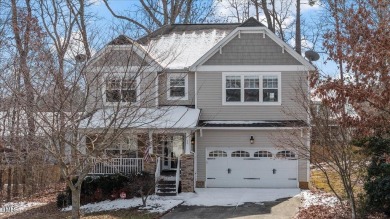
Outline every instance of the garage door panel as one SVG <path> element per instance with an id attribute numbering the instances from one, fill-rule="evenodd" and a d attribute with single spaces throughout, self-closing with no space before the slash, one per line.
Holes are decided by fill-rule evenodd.
<path id="1" fill-rule="evenodd" d="M 215 157 L 207 157 L 206 168 L 207 187 L 241 187 L 286 188 L 288 187 L 297 188 L 297 173 L 298 163 L 296 159 L 285 158 L 284 156 L 291 156 L 292 152 L 286 151 L 279 152 L 281 151 L 274 149 L 262 150 L 254 148 L 207 148 L 208 153 L 214 151 L 221 151 L 226 152 L 226 158 L 222 152 L 208 154 L 214 156 L 219 153 L 219 155 Z"/>

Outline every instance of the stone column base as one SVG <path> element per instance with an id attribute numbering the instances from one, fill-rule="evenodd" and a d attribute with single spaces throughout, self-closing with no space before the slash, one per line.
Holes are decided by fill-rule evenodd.
<path id="1" fill-rule="evenodd" d="M 192 154 L 184 154 L 180 156 L 181 168 L 181 177 L 180 175 L 181 183 L 181 191 L 184 192 L 194 192 L 194 155 Z"/>

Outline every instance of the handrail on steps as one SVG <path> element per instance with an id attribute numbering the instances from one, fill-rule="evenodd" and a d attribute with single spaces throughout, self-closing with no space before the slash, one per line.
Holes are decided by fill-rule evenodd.
<path id="1" fill-rule="evenodd" d="M 161 162 L 160 157 L 157 157 L 156 164 L 155 179 L 155 193 L 157 193 L 158 187 L 157 189 L 157 184 L 160 178 L 161 168 Z"/>
<path id="2" fill-rule="evenodd" d="M 178 193 L 178 191 L 180 179 L 180 156 L 178 156 L 177 163 L 176 178 L 176 196 Z"/>

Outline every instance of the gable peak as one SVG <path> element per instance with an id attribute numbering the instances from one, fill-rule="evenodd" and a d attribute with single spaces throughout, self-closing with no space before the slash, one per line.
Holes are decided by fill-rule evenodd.
<path id="1" fill-rule="evenodd" d="M 133 40 L 129 37 L 125 35 L 120 35 L 114 39 L 110 42 L 109 41 L 108 45 L 129 45 L 133 44 Z"/>
<path id="2" fill-rule="evenodd" d="M 253 17 L 251 17 L 249 18 L 240 25 L 239 27 L 265 27 L 265 25 L 264 25 L 256 19 Z"/>

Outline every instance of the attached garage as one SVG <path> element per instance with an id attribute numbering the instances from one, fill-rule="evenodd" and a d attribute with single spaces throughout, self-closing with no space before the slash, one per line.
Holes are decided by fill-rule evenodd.
<path id="1" fill-rule="evenodd" d="M 298 187 L 298 160 L 296 155 L 294 152 L 287 150 L 279 150 L 275 148 L 261 148 L 225 147 L 206 147 L 206 187 L 237 187 L 270 188 L 294 188 Z"/>

